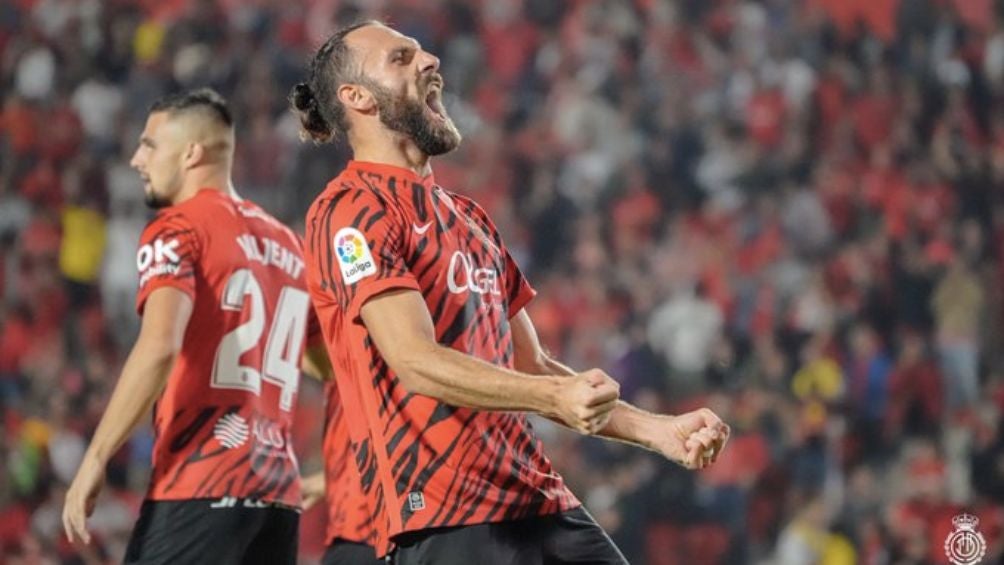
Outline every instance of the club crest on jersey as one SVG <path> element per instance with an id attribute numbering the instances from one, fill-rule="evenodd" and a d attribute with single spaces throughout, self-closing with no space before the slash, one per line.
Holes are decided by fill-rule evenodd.
<path id="1" fill-rule="evenodd" d="M 346 284 L 352 284 L 366 277 L 377 273 L 377 269 L 365 237 L 359 230 L 349 227 L 339 229 L 332 242 L 338 256 L 341 273 Z"/>

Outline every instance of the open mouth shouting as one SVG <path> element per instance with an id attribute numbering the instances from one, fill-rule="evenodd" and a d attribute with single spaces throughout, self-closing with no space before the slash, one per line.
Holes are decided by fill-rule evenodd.
<path id="1" fill-rule="evenodd" d="M 433 82 L 430 86 L 425 99 L 426 106 L 434 117 L 443 122 L 447 121 L 446 111 L 442 101 L 442 82 Z"/>

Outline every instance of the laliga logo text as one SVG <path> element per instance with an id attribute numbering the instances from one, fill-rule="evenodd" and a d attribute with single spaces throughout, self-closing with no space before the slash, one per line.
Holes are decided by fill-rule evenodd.
<path id="1" fill-rule="evenodd" d="M 976 530 L 980 520 L 976 517 L 968 514 L 962 514 L 954 517 L 952 521 L 956 529 L 945 539 L 944 550 L 952 565 L 975 565 L 981 562 L 987 552 L 987 542 L 981 533 Z"/>

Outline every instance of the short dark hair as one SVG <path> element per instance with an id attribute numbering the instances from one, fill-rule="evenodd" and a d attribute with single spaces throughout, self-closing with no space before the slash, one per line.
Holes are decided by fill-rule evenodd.
<path id="1" fill-rule="evenodd" d="M 362 78 L 352 66 L 354 60 L 345 40 L 348 34 L 363 27 L 384 24 L 375 20 L 366 20 L 349 25 L 338 30 L 320 47 L 311 60 L 308 81 L 296 84 L 292 89 L 289 96 L 290 103 L 299 116 L 302 128 L 309 137 L 319 144 L 334 140 L 338 131 L 347 132 L 349 127 L 343 104 L 338 100 L 337 91 L 345 83 Z"/>
<path id="2" fill-rule="evenodd" d="M 233 127 L 234 123 L 231 111 L 227 102 L 219 93 L 209 87 L 205 87 L 189 91 L 169 94 L 155 101 L 150 108 L 150 113 L 159 112 L 178 113 L 196 109 L 205 111 L 227 127 Z"/>

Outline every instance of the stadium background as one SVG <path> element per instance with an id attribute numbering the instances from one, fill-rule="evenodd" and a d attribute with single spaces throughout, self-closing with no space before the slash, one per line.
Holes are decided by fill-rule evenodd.
<path id="1" fill-rule="evenodd" d="M 1004 241 L 1004 3 L 991 0 L 482 0 L 387 0 L 360 7 L 335 0 L 6 0 L 0 4 L 0 463 L 0 563 L 105 563 L 120 557 L 145 486 L 151 438 L 148 428 L 131 440 L 108 470 L 109 485 L 91 523 L 101 543 L 79 558 L 62 538 L 59 517 L 64 493 L 135 333 L 135 243 L 147 217 L 137 176 L 127 166 L 150 101 L 168 91 L 211 84 L 231 99 L 239 122 L 236 181 L 239 191 L 296 227 L 313 196 L 347 159 L 343 149 L 301 143 L 284 98 L 313 50 L 337 25 L 365 16 L 385 19 L 441 57 L 450 111 L 467 137 L 459 152 L 434 162 L 438 183 L 473 196 L 489 210 L 540 293 L 531 310 L 547 346 L 574 367 L 603 367 L 620 380 L 624 397 L 648 408 L 675 411 L 707 401 L 733 425 L 735 437 L 715 469 L 688 473 L 641 451 L 580 437 L 543 425 L 539 428 L 555 464 L 634 563 L 945 563 L 942 545 L 954 515 L 965 510 L 979 517 L 994 561 L 1004 545 L 1004 381 L 998 347 L 1002 333 Z M 316 383 L 303 382 L 298 442 L 305 469 L 317 469 L 321 410 Z M 304 517 L 304 563 L 320 553 L 322 516 L 315 511 Z"/>

